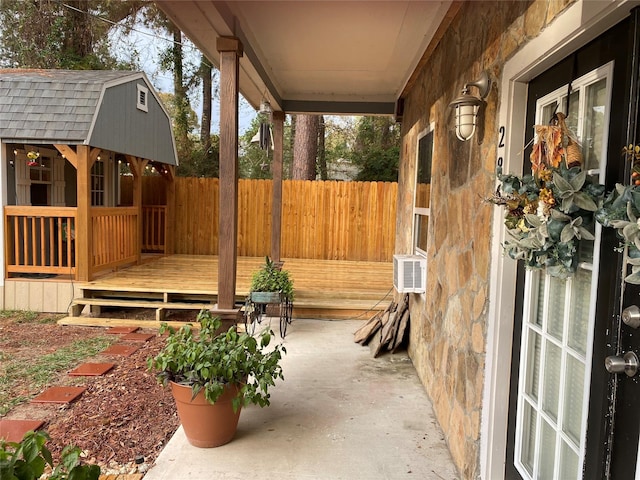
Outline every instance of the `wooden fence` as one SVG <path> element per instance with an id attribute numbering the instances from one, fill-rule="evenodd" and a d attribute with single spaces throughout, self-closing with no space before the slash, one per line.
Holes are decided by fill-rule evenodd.
<path id="1" fill-rule="evenodd" d="M 377 182 L 302 181 L 285 180 L 283 186 L 281 256 L 287 258 L 332 259 L 362 261 L 391 261 L 394 249 L 397 197 L 397 183 Z M 175 224 L 172 228 L 175 238 L 175 252 L 182 254 L 205 254 L 214 255 L 218 253 L 218 230 L 219 184 L 216 178 L 189 178 L 177 177 L 176 182 Z M 238 256 L 264 256 L 270 253 L 272 180 L 240 179 L 238 189 Z M 143 177 L 143 205 L 160 205 L 165 203 L 163 179 L 158 177 Z M 121 199 L 123 204 L 129 202 L 131 183 L 123 177 Z"/>

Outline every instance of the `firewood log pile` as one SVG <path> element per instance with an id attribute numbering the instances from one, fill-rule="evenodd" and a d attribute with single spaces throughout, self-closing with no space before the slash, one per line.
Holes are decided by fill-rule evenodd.
<path id="1" fill-rule="evenodd" d="M 393 353 L 407 346 L 409 329 L 409 297 L 406 293 L 399 303 L 392 301 L 386 310 L 378 313 L 369 320 L 354 333 L 354 341 L 364 346 L 369 346 L 371 355 L 375 358 L 388 351 Z"/>

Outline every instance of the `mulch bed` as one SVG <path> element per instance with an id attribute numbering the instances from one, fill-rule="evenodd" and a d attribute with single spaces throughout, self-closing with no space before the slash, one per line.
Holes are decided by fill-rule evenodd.
<path id="1" fill-rule="evenodd" d="M 164 339 L 156 335 L 149 341 L 143 343 L 141 349 L 129 356 L 111 356 L 99 355 L 84 360 L 92 362 L 111 362 L 117 365 L 105 375 L 98 377 L 72 377 L 63 372 L 56 378 L 52 378 L 49 385 L 80 385 L 88 387 L 80 398 L 71 404 L 63 406 L 25 403 L 12 409 L 4 418 L 45 420 L 44 430 L 50 434 L 51 438 L 47 445 L 56 459 L 66 445 L 72 444 L 81 448 L 86 461 L 100 465 L 104 473 L 118 471 L 122 473 L 134 473 L 142 465 L 142 471 L 150 466 L 179 425 L 174 402 L 169 389 L 157 384 L 154 374 L 147 370 L 146 360 L 157 353 L 163 345 Z M 0 352 L 4 355 L 19 355 L 27 358 L 31 355 L 49 353 L 80 338 L 105 335 L 105 328 L 59 326 L 54 324 L 16 323 L 8 319 L 0 319 Z M 146 333 L 158 333 L 153 330 L 140 330 Z M 41 392 L 28 392 L 33 395 Z"/>

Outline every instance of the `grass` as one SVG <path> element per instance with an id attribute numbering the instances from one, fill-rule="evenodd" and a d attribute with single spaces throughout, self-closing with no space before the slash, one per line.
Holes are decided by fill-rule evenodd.
<path id="1" fill-rule="evenodd" d="M 47 355 L 39 356 L 34 351 L 34 356 L 29 358 L 14 358 L 0 351 L 0 415 L 4 415 L 15 406 L 25 402 L 33 395 L 27 392 L 37 391 L 46 385 L 60 373 L 74 367 L 83 359 L 94 356 L 118 339 L 107 335 L 77 340 Z M 12 316 L 17 323 L 50 323 L 49 317 L 38 318 L 38 314 L 33 317 L 30 312 L 15 312 Z M 8 318 L 7 311 L 0 311 L 0 318 Z"/>
<path id="2" fill-rule="evenodd" d="M 32 311 L 10 310 L 0 310 L 0 319 L 5 319 L 9 318 L 13 319 L 14 323 L 22 324 L 25 323 L 31 323 L 46 324 L 55 323 L 63 315 L 49 314 L 42 314 Z"/>

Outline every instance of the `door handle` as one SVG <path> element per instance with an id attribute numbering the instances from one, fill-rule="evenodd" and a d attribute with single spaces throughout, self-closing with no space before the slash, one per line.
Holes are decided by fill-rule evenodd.
<path id="1" fill-rule="evenodd" d="M 605 367 L 608 372 L 614 374 L 622 373 L 624 372 L 627 376 L 632 377 L 637 373 L 639 361 L 637 356 L 633 351 L 629 351 L 622 356 L 609 356 L 605 358 Z"/>
<path id="2" fill-rule="evenodd" d="M 635 305 L 631 305 L 623 310 L 622 315 L 622 321 L 627 325 L 635 329 L 640 328 L 640 308 Z"/>

